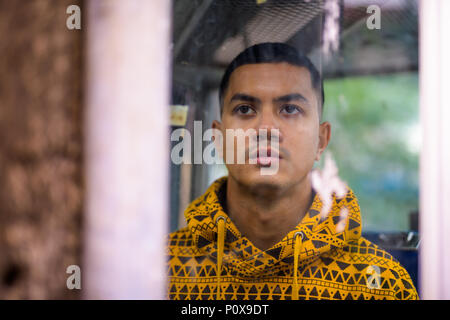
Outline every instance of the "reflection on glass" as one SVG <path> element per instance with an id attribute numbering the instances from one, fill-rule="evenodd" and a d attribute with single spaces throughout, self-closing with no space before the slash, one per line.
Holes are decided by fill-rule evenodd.
<path id="1" fill-rule="evenodd" d="M 350 187 L 344 196 L 334 193 L 327 215 L 320 214 L 326 203 L 308 184 L 278 213 L 289 221 L 289 209 L 298 208 L 297 220 L 288 228 L 285 219 L 272 229 L 265 230 L 261 212 L 269 214 L 284 196 L 261 192 L 263 187 L 250 190 L 252 186 L 263 186 L 268 180 L 252 175 L 251 166 L 241 170 L 230 164 L 207 165 L 193 161 L 172 166 L 171 231 L 180 230 L 172 233 L 169 242 L 169 299 L 417 299 L 417 270 L 418 158 L 420 147 L 418 136 L 417 5 L 415 1 L 257 1 L 174 1 L 173 105 L 184 105 L 188 108 L 185 126 L 173 124 L 172 132 L 182 127 L 195 135 L 195 121 L 202 121 L 204 131 L 214 126 L 220 130 L 227 128 L 258 128 L 262 125 L 277 127 L 286 137 L 280 140 L 280 172 L 269 182 L 294 181 L 303 171 L 297 168 L 312 168 L 310 142 L 320 136 L 316 143 L 331 153 L 339 169 L 339 175 Z M 259 57 L 232 70 L 224 102 L 219 101 L 220 86 L 225 70 L 236 56 L 245 49 L 265 42 L 286 43 L 308 57 L 319 71 L 324 81 L 325 102 L 321 116 L 320 95 L 315 92 L 313 70 L 287 59 L 269 61 Z M 280 113 L 266 111 L 270 101 L 280 101 L 275 91 L 283 96 L 299 93 L 305 99 L 278 105 Z M 331 125 L 331 139 L 328 147 L 326 142 L 328 121 Z M 295 113 L 296 108 L 302 116 L 284 116 L 287 109 Z M 290 165 L 298 170 L 282 176 Z M 315 110 L 316 122 L 309 120 L 311 110 Z M 211 141 L 200 140 L 200 147 L 205 148 Z M 322 159 L 315 164 L 316 169 L 325 167 Z M 283 233 L 268 240 L 279 228 Z M 336 284 L 344 284 L 348 289 L 336 289 Z M 266 225 L 275 222 L 268 218 Z"/>

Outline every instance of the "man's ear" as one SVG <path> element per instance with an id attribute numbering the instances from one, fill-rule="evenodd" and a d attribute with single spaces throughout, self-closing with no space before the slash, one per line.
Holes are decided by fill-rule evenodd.
<path id="1" fill-rule="evenodd" d="M 331 124 L 326 121 L 319 125 L 319 142 L 315 160 L 319 161 L 322 154 L 326 148 L 330 140 L 331 136 Z"/>
<path id="2" fill-rule="evenodd" d="M 213 120 L 212 125 L 212 129 L 217 129 L 221 131 L 222 131 L 221 128 L 222 125 L 220 121 L 216 120 Z"/>

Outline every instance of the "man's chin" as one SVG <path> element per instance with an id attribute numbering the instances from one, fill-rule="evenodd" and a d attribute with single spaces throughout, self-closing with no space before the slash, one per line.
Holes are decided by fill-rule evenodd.
<path id="1" fill-rule="evenodd" d="M 271 175 L 264 175 L 259 172 L 259 170 L 248 170 L 250 171 L 243 172 L 236 177 L 239 181 L 241 183 L 246 185 L 250 188 L 256 190 L 270 190 L 275 191 L 283 187 L 287 182 L 284 176 L 278 173 Z"/>

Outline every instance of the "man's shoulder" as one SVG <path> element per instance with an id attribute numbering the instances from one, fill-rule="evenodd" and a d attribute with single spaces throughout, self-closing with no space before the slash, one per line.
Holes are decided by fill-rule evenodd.
<path id="1" fill-rule="evenodd" d="M 195 254 L 198 252 L 198 248 L 194 244 L 193 236 L 188 227 L 184 227 L 168 234 L 167 239 L 167 249 L 169 254 L 177 256 L 178 255 Z"/>
<path id="2" fill-rule="evenodd" d="M 418 299 L 418 295 L 411 278 L 407 271 L 396 258 L 382 248 L 363 237 L 358 238 L 360 239 L 348 242 L 342 249 L 337 259 L 352 266 L 354 270 L 362 275 L 361 280 L 364 276 L 366 282 L 375 288 L 384 289 L 389 289 L 393 291 L 396 299 Z"/>
<path id="3" fill-rule="evenodd" d="M 190 231 L 188 227 L 186 226 L 168 234 L 168 245 L 171 246 L 181 245 L 185 245 L 187 240 L 192 240 L 192 236 Z"/>
<path id="4" fill-rule="evenodd" d="M 349 254 L 349 259 L 361 268 L 366 265 L 378 267 L 381 271 L 388 269 L 392 272 L 395 278 L 400 278 L 408 274 L 404 267 L 400 263 L 397 259 L 385 250 L 362 236 L 359 239 L 348 242 L 347 246 L 344 246 L 342 250 Z"/>
<path id="5" fill-rule="evenodd" d="M 363 260 L 369 262 L 375 262 L 380 264 L 391 265 L 399 264 L 399 261 L 393 256 L 385 250 L 374 243 L 365 238 L 361 236 L 356 240 L 349 241 L 346 246 L 342 247 L 344 251 L 354 255 L 355 256 L 360 256 L 360 258 L 352 258 L 358 260 Z"/>

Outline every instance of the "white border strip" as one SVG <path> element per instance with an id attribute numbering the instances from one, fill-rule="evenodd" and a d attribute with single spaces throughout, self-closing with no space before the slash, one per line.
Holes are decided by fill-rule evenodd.
<path id="1" fill-rule="evenodd" d="M 168 230 L 169 104 L 169 84 L 171 0 L 97 0 L 86 2 L 87 26 L 85 126 L 86 148 L 85 165 L 86 193 L 84 249 L 82 275 L 82 295 L 88 299 L 162 299 L 166 297 L 165 242 Z"/>
<path id="2" fill-rule="evenodd" d="M 421 242 L 419 267 L 420 271 L 421 299 L 450 299 L 450 202 L 450 146 L 450 31 L 450 0 L 420 0 L 420 65 L 420 114 L 422 133 L 422 146 L 420 166 L 420 226 Z"/>

